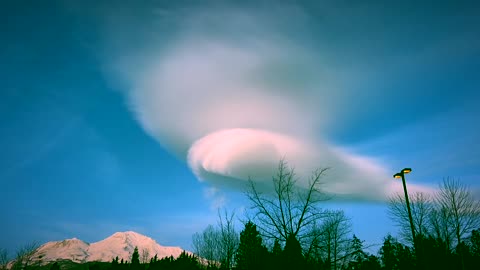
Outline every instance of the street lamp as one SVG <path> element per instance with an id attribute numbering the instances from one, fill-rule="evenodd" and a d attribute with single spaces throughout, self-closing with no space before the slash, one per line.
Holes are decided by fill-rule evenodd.
<path id="1" fill-rule="evenodd" d="M 405 174 L 409 173 L 413 170 L 410 168 L 404 168 L 402 171 L 393 175 L 394 178 L 401 178 L 403 183 L 403 188 L 404 190 L 406 203 L 409 216 L 409 218 L 412 234 L 412 239 L 415 246 L 415 231 L 410 206 L 407 189 L 406 186 L 405 178 Z"/>

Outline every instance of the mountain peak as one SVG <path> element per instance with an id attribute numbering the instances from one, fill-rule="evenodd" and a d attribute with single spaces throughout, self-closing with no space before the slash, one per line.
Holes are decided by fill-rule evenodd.
<path id="1" fill-rule="evenodd" d="M 132 231 L 126 231 L 122 232 L 117 232 L 112 235 L 113 236 L 120 236 L 135 237 L 139 237 L 137 236 L 143 237 L 147 237 L 148 239 L 148 237 L 139 233 Z"/>
<path id="2" fill-rule="evenodd" d="M 139 233 L 132 231 L 126 231 L 122 232 L 116 232 L 113 234 L 139 234 Z"/>
<path id="3" fill-rule="evenodd" d="M 75 243 L 80 242 L 87 243 L 75 237 L 72 238 L 63 240 L 62 242 Z"/>

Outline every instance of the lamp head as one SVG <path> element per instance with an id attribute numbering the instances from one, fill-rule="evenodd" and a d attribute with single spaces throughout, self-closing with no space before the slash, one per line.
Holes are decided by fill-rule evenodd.
<path id="1" fill-rule="evenodd" d="M 413 170 L 410 168 L 404 168 L 402 171 L 402 173 L 406 174 L 411 172 Z"/>
<path id="2" fill-rule="evenodd" d="M 397 173 L 392 176 L 395 178 L 402 178 L 402 173 Z"/>

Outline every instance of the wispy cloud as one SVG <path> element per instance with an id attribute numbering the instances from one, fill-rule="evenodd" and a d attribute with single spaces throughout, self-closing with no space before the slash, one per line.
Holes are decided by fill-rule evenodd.
<path id="1" fill-rule="evenodd" d="M 211 210 L 216 210 L 224 208 L 227 202 L 227 198 L 226 197 L 218 188 L 214 187 L 209 187 L 204 189 L 204 197 L 211 201 Z"/>

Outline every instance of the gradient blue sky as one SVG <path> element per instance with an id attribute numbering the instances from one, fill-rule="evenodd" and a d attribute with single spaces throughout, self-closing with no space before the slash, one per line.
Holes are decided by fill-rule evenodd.
<path id="1" fill-rule="evenodd" d="M 474 1 L 404 1 L 388 4 L 384 1 L 280 1 L 242 1 L 242 5 L 221 1 L 123 1 L 113 3 L 108 1 L 58 1 L 23 3 L 7 0 L 0 10 L 0 217 L 0 245 L 13 253 L 16 248 L 31 241 L 43 242 L 75 237 L 90 242 L 98 241 L 117 231 L 133 230 L 156 239 L 161 245 L 177 245 L 190 250 L 191 235 L 216 222 L 216 205 L 240 212 L 249 204 L 233 182 L 260 168 L 243 163 L 245 157 L 229 152 L 229 164 L 220 164 L 224 156 L 208 158 L 215 170 L 208 167 L 194 168 L 187 153 L 200 152 L 199 160 L 204 161 L 202 154 L 215 132 L 227 128 L 254 128 L 287 135 L 299 141 L 307 140 L 326 149 L 342 149 L 344 154 L 366 157 L 389 176 L 407 165 L 414 169 L 407 179 L 412 185 L 434 186 L 447 176 L 458 178 L 478 194 L 480 167 L 479 89 L 480 83 L 480 6 Z M 352 219 L 354 232 L 369 243 L 376 244 L 389 232 L 395 234 L 397 230 L 387 216 L 385 204 L 363 191 L 355 194 L 357 186 L 368 186 L 368 179 L 350 178 L 341 173 L 353 191 L 349 200 L 327 202 L 326 207 L 344 209 Z M 244 85 L 266 87 L 248 92 L 248 100 L 281 100 L 268 105 L 277 106 L 286 100 L 285 112 L 295 112 L 292 118 L 265 117 L 253 105 L 251 118 L 240 118 L 233 109 Z M 332 154 L 330 166 L 350 170 L 350 164 Z M 204 116 L 205 108 L 215 108 L 213 117 Z M 259 160 L 271 162 L 277 159 L 264 155 Z M 253 72 L 249 70 L 251 62 L 258 63 Z M 247 112 L 250 103 L 241 103 Z M 256 149 L 256 143 L 246 146 Z"/>

